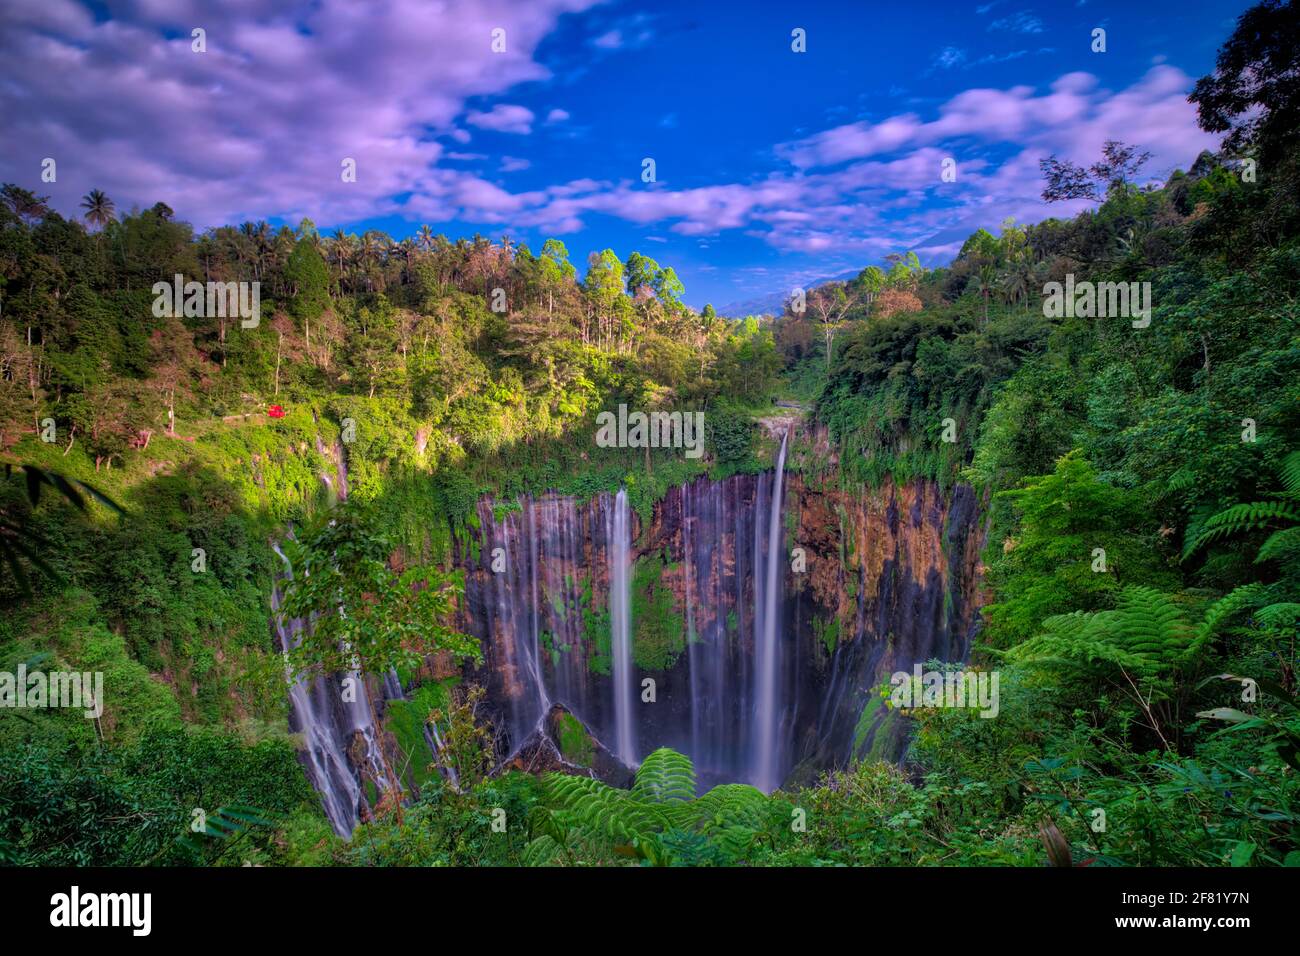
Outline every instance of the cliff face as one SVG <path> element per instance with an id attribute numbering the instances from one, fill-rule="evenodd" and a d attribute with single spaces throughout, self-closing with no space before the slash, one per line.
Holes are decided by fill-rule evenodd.
<path id="1" fill-rule="evenodd" d="M 623 786 L 631 764 L 662 745 L 690 755 L 703 786 L 740 781 L 766 787 L 811 781 L 819 769 L 842 765 L 854 754 L 893 758 L 901 752 L 901 721 L 891 720 L 874 690 L 893 672 L 930 659 L 959 660 L 967 654 L 979 607 L 981 528 L 973 492 L 962 485 L 947 494 L 922 481 L 848 493 L 831 480 L 768 472 L 713 481 L 705 477 L 669 490 L 644 524 L 626 510 L 626 498 L 601 495 L 585 503 L 553 494 L 509 503 L 479 502 L 473 534 L 458 540 L 453 561 L 465 572 L 466 589 L 456 625 L 480 639 L 485 661 L 460 675 L 487 687 L 488 707 L 510 767 L 581 769 Z M 337 676 L 301 682 L 292 689 L 292 728 L 303 735 L 302 763 L 337 832 L 346 834 L 371 811 L 367 786 L 385 788 L 379 753 L 402 745 L 410 761 L 428 761 L 421 746 L 372 726 L 370 700 L 382 718 L 405 693 L 395 674 L 360 684 L 360 697 L 343 706 Z M 444 654 L 429 660 L 416 682 L 453 678 L 458 669 Z M 289 648 L 307 624 L 277 619 L 277 647 Z M 424 744 L 437 746 L 426 728 Z"/>
<path id="2" fill-rule="evenodd" d="M 648 523 L 632 520 L 630 549 L 631 673 L 617 674 L 612 643 L 619 639 L 609 614 L 614 501 L 605 495 L 583 504 L 557 495 L 509 504 L 479 503 L 477 536 L 461 544 L 455 561 L 467 572 L 460 626 L 482 640 L 486 663 L 469 677 L 485 684 L 509 749 L 523 744 L 555 704 L 567 708 L 607 745 L 616 739 L 615 682 L 630 681 L 634 699 L 634 740 L 638 758 L 663 745 L 691 755 L 704 783 L 752 780 L 758 751 L 756 661 L 764 615 L 774 608 L 777 623 L 776 752 L 782 780 L 843 762 L 854 752 L 896 756 L 897 747 L 881 730 L 883 713 L 873 690 L 892 673 L 926 660 L 964 658 L 976 620 L 981 540 L 977 503 L 971 489 L 961 485 L 946 494 L 928 480 L 852 493 L 793 474 L 783 482 L 780 529 L 773 543 L 769 518 L 776 476 L 769 472 L 714 481 L 703 478 L 672 489 L 656 506 Z M 765 570 L 772 547 L 778 548 L 776 600 L 765 601 Z"/>

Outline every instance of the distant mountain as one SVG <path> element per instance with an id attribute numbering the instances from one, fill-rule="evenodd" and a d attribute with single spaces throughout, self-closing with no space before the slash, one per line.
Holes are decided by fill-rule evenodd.
<path id="1" fill-rule="evenodd" d="M 957 247 L 974 229 L 963 225 L 928 237 L 917 251 L 923 267 L 928 269 L 948 265 L 954 259 L 955 251 L 937 251 L 936 248 L 950 243 Z M 720 315 L 730 318 L 743 318 L 749 315 L 780 315 L 791 290 L 786 289 L 760 295 L 750 299 L 733 302 L 717 310 Z M 863 270 L 859 268 L 838 275 L 816 279 L 804 288 L 809 289 L 831 282 L 847 281 L 856 277 Z M 886 263 L 874 263 L 885 269 Z M 927 247 L 932 251 L 921 251 Z"/>
<path id="2" fill-rule="evenodd" d="M 783 311 L 784 304 L 790 293 L 789 289 L 759 295 L 751 299 L 737 301 L 717 309 L 718 313 L 725 317 L 739 319 L 747 316 L 778 315 Z M 860 273 L 861 269 L 856 269 L 839 275 L 820 278 L 812 281 L 805 289 L 811 289 L 830 282 L 845 281 L 854 278 Z"/>

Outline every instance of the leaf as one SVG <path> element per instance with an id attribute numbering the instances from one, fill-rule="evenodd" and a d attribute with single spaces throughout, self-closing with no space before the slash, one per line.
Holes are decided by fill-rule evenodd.
<path id="1" fill-rule="evenodd" d="M 1196 716 L 1202 718 L 1218 720 L 1234 723 L 1241 723 L 1257 719 L 1234 708 L 1221 707 L 1210 710 L 1198 712 Z"/>

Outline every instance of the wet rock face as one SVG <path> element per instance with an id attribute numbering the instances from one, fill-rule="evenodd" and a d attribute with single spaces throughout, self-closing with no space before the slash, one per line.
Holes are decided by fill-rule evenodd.
<path id="1" fill-rule="evenodd" d="M 944 493 L 933 482 L 921 481 L 851 492 L 792 473 L 784 483 L 780 574 L 778 690 L 782 772 L 832 766 L 875 745 L 879 718 L 861 719 L 875 687 L 915 661 L 964 658 L 977 620 L 981 528 L 978 501 L 966 485 Z M 768 519 L 773 472 L 714 481 L 703 478 L 669 490 L 645 526 L 634 517 L 629 548 L 637 754 L 667 745 L 692 756 L 703 785 L 750 780 L 753 757 L 754 694 L 757 600 L 770 543 Z M 481 639 L 486 663 L 470 677 L 485 684 L 498 723 L 506 732 L 508 753 L 535 735 L 560 705 L 585 726 L 598 744 L 615 740 L 609 605 L 612 497 L 603 495 L 584 503 L 555 495 L 501 506 L 480 502 L 477 538 L 460 544 L 456 562 L 467 572 L 460 627 Z"/>
<path id="2" fill-rule="evenodd" d="M 619 788 L 630 788 L 635 772 L 622 763 L 599 742 L 585 725 L 562 705 L 556 704 L 547 713 L 544 719 L 522 743 L 506 763 L 507 768 L 535 774 L 554 772 L 589 776 Z"/>

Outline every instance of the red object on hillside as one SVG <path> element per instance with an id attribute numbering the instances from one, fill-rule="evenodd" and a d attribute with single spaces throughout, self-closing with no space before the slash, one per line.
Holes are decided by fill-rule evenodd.
<path id="1" fill-rule="evenodd" d="M 268 416 L 274 418 L 283 418 L 285 414 L 284 409 L 279 405 L 273 405 L 268 408 Z"/>

